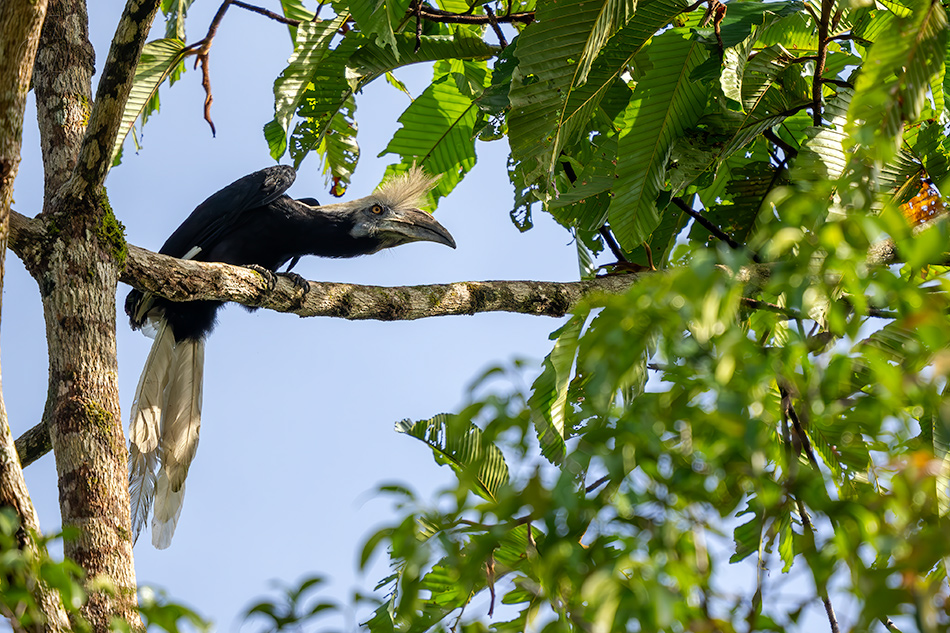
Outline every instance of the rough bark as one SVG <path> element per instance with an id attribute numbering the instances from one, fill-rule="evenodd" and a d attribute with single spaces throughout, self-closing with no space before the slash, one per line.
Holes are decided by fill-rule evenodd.
<path id="1" fill-rule="evenodd" d="M 72 172 L 92 106 L 91 89 L 91 78 L 94 72 L 95 54 L 88 38 L 88 19 L 85 0 L 50 0 L 36 57 L 33 84 L 37 105 L 37 115 L 44 168 L 45 192 L 45 207 L 49 207 L 58 188 L 67 181 Z"/>
<path id="2" fill-rule="evenodd" d="M 49 397 L 45 414 L 59 478 L 60 504 L 63 526 L 78 528 L 78 536 L 65 542 L 65 554 L 81 566 L 91 580 L 107 579 L 115 591 L 93 590 L 81 614 L 98 630 L 107 630 L 115 616 L 138 626 L 127 485 L 127 454 L 119 407 L 115 334 L 115 298 L 118 274 L 124 259 L 124 238 L 102 188 L 121 115 L 134 75 L 135 67 L 160 0 L 130 0 L 120 20 L 100 82 L 95 105 L 90 101 L 93 51 L 88 38 L 85 0 L 51 0 L 37 56 L 35 81 L 45 174 L 44 210 L 36 221 L 42 228 L 43 240 L 31 244 L 25 264 L 38 283 L 44 308 L 49 355 Z"/>
<path id="3" fill-rule="evenodd" d="M 41 30 L 47 6 L 45 1 L 8 0 L 0 6 L 0 297 L 2 293 L 5 255 L 9 231 L 9 215 L 14 182 L 19 165 L 25 104 Z M 36 555 L 40 553 L 31 534 L 39 532 L 39 522 L 27 489 L 12 437 L 0 388 L 0 506 L 12 506 L 21 520 L 20 545 Z M 36 601 L 46 621 L 42 629 L 48 631 L 68 630 L 69 624 L 59 595 L 40 582 L 34 588 Z"/>

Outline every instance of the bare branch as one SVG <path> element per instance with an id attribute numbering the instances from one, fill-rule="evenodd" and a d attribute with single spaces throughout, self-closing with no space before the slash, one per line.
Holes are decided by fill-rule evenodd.
<path id="1" fill-rule="evenodd" d="M 290 280 L 278 275 L 278 282 L 272 291 L 261 274 L 249 269 L 225 264 L 180 260 L 129 245 L 129 258 L 119 280 L 178 302 L 200 299 L 228 301 L 290 313 L 303 317 L 325 316 L 357 320 L 410 320 L 439 316 L 472 314 L 484 312 L 507 312 L 557 317 L 567 314 L 584 298 L 601 293 L 615 294 L 625 291 L 636 281 L 638 275 L 621 275 L 576 282 L 502 281 L 461 282 L 420 286 L 386 287 L 311 281 L 309 291 L 305 293 Z"/>
<path id="2" fill-rule="evenodd" d="M 263 8 L 245 3 L 238 0 L 230 0 L 230 4 L 267 17 L 281 23 L 292 26 L 298 26 L 302 23 L 298 20 L 288 18 Z"/>

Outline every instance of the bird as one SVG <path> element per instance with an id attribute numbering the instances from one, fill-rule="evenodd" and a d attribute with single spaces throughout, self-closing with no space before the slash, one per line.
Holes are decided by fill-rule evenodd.
<path id="1" fill-rule="evenodd" d="M 159 252 L 176 258 L 248 266 L 271 278 L 287 263 L 286 274 L 306 293 L 310 284 L 290 271 L 303 255 L 344 258 L 370 254 L 411 242 L 428 241 L 456 248 L 453 236 L 427 212 L 420 210 L 437 180 L 416 167 L 381 184 L 371 195 L 348 202 L 320 205 L 315 198 L 293 199 L 285 193 L 297 177 L 294 168 L 277 164 L 242 177 L 200 203 L 164 243 Z M 137 386 L 131 412 L 129 460 L 130 509 L 135 543 L 152 511 L 152 544 L 160 550 L 170 545 L 182 507 L 187 473 L 196 453 L 200 426 L 205 338 L 213 331 L 222 301 L 174 302 L 134 288 L 127 297 L 125 307 L 133 329 L 141 329 L 154 340 Z"/>

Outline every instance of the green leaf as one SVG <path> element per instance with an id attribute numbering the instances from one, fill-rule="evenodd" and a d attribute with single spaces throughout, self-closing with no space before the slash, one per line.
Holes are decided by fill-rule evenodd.
<path id="1" fill-rule="evenodd" d="M 518 66 L 513 74 L 509 97 L 512 108 L 509 117 L 509 138 L 513 158 L 524 182 L 529 185 L 540 182 L 546 190 L 562 148 L 582 131 L 588 129 L 593 113 L 635 56 L 656 32 L 683 10 L 686 2 L 679 0 L 648 0 L 638 3 L 636 19 L 630 21 L 603 46 L 601 54 L 593 61 L 582 85 L 578 62 L 593 38 L 591 32 L 600 17 L 605 3 L 571 0 L 568 4 L 548 2 L 541 5 L 537 17 L 517 40 Z"/>
<path id="2" fill-rule="evenodd" d="M 625 26 L 637 9 L 637 0 L 605 0 L 602 4 L 584 47 L 577 67 L 574 84 L 579 86 L 585 83 L 592 65 L 609 38 L 621 28 Z"/>
<path id="3" fill-rule="evenodd" d="M 936 489 L 939 515 L 943 517 L 950 517 L 950 415 L 950 411 L 945 399 L 931 416 L 932 424 L 932 436 L 934 456 L 940 461 L 940 468 L 936 476 Z M 948 396 L 945 388 L 943 396 Z"/>
<path id="4" fill-rule="evenodd" d="M 157 100 L 153 101 L 153 97 L 157 97 L 159 87 L 173 69 L 181 62 L 185 45 L 182 40 L 168 38 L 153 41 L 146 44 L 141 55 L 129 96 L 125 106 L 112 154 L 113 161 L 117 158 L 126 137 L 132 129 L 137 118 L 148 116 L 150 103 L 157 109 Z"/>
<path id="5" fill-rule="evenodd" d="M 648 51 L 651 67 L 637 84 L 624 119 L 625 134 L 620 137 L 619 162 L 617 168 L 618 179 L 609 211 L 609 221 L 618 240 L 625 249 L 632 250 L 646 240 L 659 223 L 655 202 L 665 180 L 668 157 L 674 141 L 699 120 L 706 103 L 706 94 L 703 86 L 690 80 L 690 72 L 706 59 L 707 51 L 703 45 L 690 39 L 688 33 L 680 29 L 673 29 L 653 39 Z"/>
<path id="6" fill-rule="evenodd" d="M 379 47 L 388 47 L 398 60 L 400 54 L 392 25 L 397 23 L 405 15 L 410 3 L 409 0 L 352 0 L 348 5 L 359 27 L 363 34 L 370 37 Z"/>
<path id="7" fill-rule="evenodd" d="M 414 422 L 407 419 L 396 423 L 396 431 L 420 440 L 431 448 L 437 463 L 449 465 L 456 473 L 462 483 L 469 485 L 474 492 L 485 499 L 494 500 L 499 488 L 508 482 L 508 469 L 504 457 L 498 447 L 484 437 L 483 432 L 474 423 L 461 417 L 447 414 L 439 414 L 431 418 Z"/>
<path id="8" fill-rule="evenodd" d="M 846 115 L 853 92 L 848 89 L 841 89 L 834 98 L 826 100 L 822 117 L 828 121 L 826 126 L 806 128 L 805 133 L 807 139 L 802 147 L 793 171 L 793 178 L 804 180 L 826 179 L 836 181 L 842 176 L 848 164 L 853 141 L 846 131 Z"/>
<path id="9" fill-rule="evenodd" d="M 272 157 L 277 161 L 285 153 L 287 145 L 286 137 L 294 114 L 299 107 L 308 87 L 315 78 L 314 74 L 329 51 L 329 47 L 332 39 L 348 16 L 344 14 L 333 19 L 302 23 L 297 29 L 294 52 L 288 60 L 288 65 L 274 82 L 275 110 L 275 118 L 265 126 L 265 134 Z"/>
<path id="10" fill-rule="evenodd" d="M 183 42 L 186 41 L 185 20 L 187 16 L 187 12 L 194 0 L 162 0 L 161 7 L 163 13 L 166 19 L 166 38 L 179 40 Z"/>
<path id="11" fill-rule="evenodd" d="M 555 464 L 561 463 L 566 453 L 565 441 L 570 435 L 568 421 L 569 406 L 567 400 L 580 333 L 588 316 L 583 313 L 574 316 L 561 328 L 551 335 L 556 341 L 553 351 L 544 359 L 542 371 L 532 385 L 528 402 L 540 444 L 542 455 Z"/>
<path id="12" fill-rule="evenodd" d="M 886 160 L 896 152 L 903 123 L 916 121 L 925 104 L 927 91 L 931 82 L 943 66 L 946 53 L 947 29 L 947 17 L 941 3 L 918 0 L 913 3 L 913 15 L 892 20 L 891 26 L 881 33 L 870 50 L 855 85 L 855 92 L 848 115 L 848 132 L 859 142 L 871 148 L 879 158 Z"/>
<path id="13" fill-rule="evenodd" d="M 290 19 L 297 20 L 301 22 L 309 22 L 313 21 L 315 14 L 305 7 L 303 0 L 280 0 L 284 16 Z M 297 27 L 293 25 L 287 25 L 292 42 L 297 42 Z"/>
<path id="14" fill-rule="evenodd" d="M 761 544 L 762 529 L 763 525 L 761 519 L 751 510 L 747 509 L 746 511 L 740 514 L 752 513 L 752 517 L 749 521 L 736 527 L 733 531 L 735 547 L 735 553 L 730 557 L 729 562 L 734 563 L 742 561 L 750 555 L 758 552 Z"/>
<path id="15" fill-rule="evenodd" d="M 398 155 L 401 159 L 399 165 L 392 171 L 401 171 L 415 164 L 430 173 L 442 175 L 432 193 L 434 203 L 449 193 L 474 166 L 476 161 L 474 128 L 478 114 L 478 107 L 460 88 L 466 70 L 482 88 L 488 82 L 488 73 L 483 64 L 453 60 L 450 65 L 453 71 L 435 80 L 399 117 L 400 127 L 380 156 L 389 153 Z"/>
<path id="16" fill-rule="evenodd" d="M 353 94 L 371 81 L 400 66 L 446 58 L 481 59 L 493 55 L 498 49 L 460 30 L 453 36 L 421 36 L 419 50 L 415 51 L 416 37 L 397 33 L 398 59 L 392 51 L 380 47 L 355 31 L 351 31 L 316 68 L 297 114 L 305 119 L 296 126 L 290 140 L 290 149 L 295 165 L 299 164 L 313 148 L 319 146 L 330 127 L 334 116 L 342 109 Z"/>
<path id="17" fill-rule="evenodd" d="M 782 570 L 784 574 L 791 570 L 794 561 L 795 549 L 794 544 L 795 538 L 795 534 L 792 527 L 792 521 L 791 512 L 783 512 L 777 526 L 777 535 L 780 540 L 778 551 L 784 564 Z"/>
<path id="18" fill-rule="evenodd" d="M 359 146 L 356 140 L 357 129 L 355 119 L 356 101 L 352 96 L 333 117 L 321 143 L 315 150 L 323 157 L 324 173 L 329 173 L 333 180 L 332 192 L 336 195 L 341 195 L 349 184 L 360 155 Z"/>

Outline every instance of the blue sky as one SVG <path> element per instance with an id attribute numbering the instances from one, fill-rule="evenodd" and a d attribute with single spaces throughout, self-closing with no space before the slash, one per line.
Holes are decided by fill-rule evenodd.
<path id="1" fill-rule="evenodd" d="M 138 582 L 161 588 L 215 621 L 221 631 L 239 627 L 238 614 L 277 579 L 289 583 L 316 571 L 333 580 L 328 594 L 345 603 L 354 588 L 371 589 L 386 571 L 380 561 L 367 577 L 357 575 L 356 562 L 362 540 L 393 513 L 389 503 L 370 494 L 381 483 L 399 481 L 425 495 L 451 481 L 449 470 L 436 466 L 426 446 L 393 431 L 394 421 L 458 409 L 466 400 L 468 384 L 487 367 L 523 357 L 539 361 L 550 349 L 549 335 L 561 321 L 542 317 L 490 314 L 395 323 L 310 319 L 261 311 L 252 314 L 231 305 L 223 313 L 207 347 L 201 443 L 189 476 L 183 513 L 171 549 L 157 552 L 144 534 L 135 549 Z M 190 71 L 172 90 L 162 89 L 162 112 L 147 124 L 140 153 L 127 143 L 124 162 L 110 174 L 107 184 L 110 200 L 132 243 L 155 251 L 188 213 L 207 196 L 241 176 L 273 163 L 260 129 L 273 115 L 272 83 L 292 51 L 286 27 L 231 6 L 213 44 L 211 63 L 216 139 L 202 119 L 201 73 Z M 534 230 L 521 235 L 508 219 L 513 193 L 504 171 L 508 145 L 479 143 L 479 164 L 435 214 L 457 239 L 457 251 L 433 244 L 414 244 L 356 260 L 303 259 L 295 270 L 309 279 L 392 285 L 495 279 L 575 280 L 579 274 L 570 235 L 539 213 Z M 13 253 L 7 255 L 1 339 L 4 396 L 15 437 L 40 421 L 46 396 L 47 364 L 42 309 L 36 285 Z M 394 132 L 408 98 L 380 80 L 357 97 L 362 158 L 347 199 L 365 195 L 375 187 L 391 157 L 376 158 Z M 120 396 L 127 430 L 129 405 L 151 341 L 130 329 L 120 307 L 129 288 L 120 284 L 118 339 Z M 42 176 L 33 103 L 28 108 L 14 209 L 32 216 L 41 208 Z M 60 522 L 54 460 L 50 454 L 25 470 L 44 531 L 56 530 Z M 101 69 L 119 11 L 117 3 L 90 3 L 91 34 Z M 330 202 L 315 155 L 304 162 L 290 194 Z M 189 15 L 189 43 L 201 38 L 219 4 L 198 2 Z M 430 70 L 420 67 L 396 74 L 418 95 Z"/>

